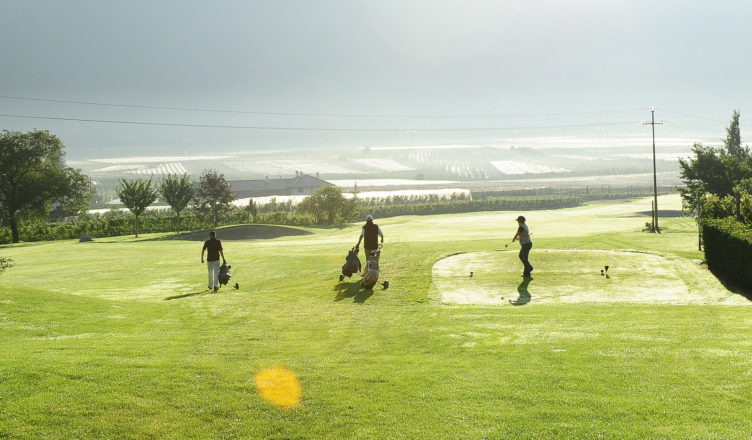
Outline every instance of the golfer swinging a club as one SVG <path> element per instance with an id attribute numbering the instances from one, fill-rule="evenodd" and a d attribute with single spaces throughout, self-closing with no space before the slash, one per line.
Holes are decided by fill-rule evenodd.
<path id="1" fill-rule="evenodd" d="M 512 241 L 513 242 L 518 239 L 521 246 L 519 253 L 519 257 L 524 266 L 523 277 L 530 277 L 533 268 L 528 259 L 529 253 L 532 247 L 532 242 L 530 238 L 530 233 L 528 227 L 525 223 L 525 217 L 520 215 L 516 220 L 518 222 L 519 226 L 515 235 Z"/>

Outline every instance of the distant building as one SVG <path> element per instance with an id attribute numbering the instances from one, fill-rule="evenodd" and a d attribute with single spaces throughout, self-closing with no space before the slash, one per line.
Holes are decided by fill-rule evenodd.
<path id="1" fill-rule="evenodd" d="M 301 173 L 296 173 L 296 177 L 281 179 L 270 179 L 268 178 L 260 180 L 243 180 L 229 181 L 232 190 L 238 199 L 252 197 L 278 196 L 301 195 L 308 195 L 319 188 L 331 184 L 323 179 L 318 178 L 318 172 L 316 177 Z"/>

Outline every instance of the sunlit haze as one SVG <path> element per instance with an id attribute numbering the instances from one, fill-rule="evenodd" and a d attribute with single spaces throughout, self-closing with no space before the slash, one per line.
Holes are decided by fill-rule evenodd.
<path id="1" fill-rule="evenodd" d="M 451 144 L 560 147 L 642 141 L 651 134 L 639 121 L 650 118 L 649 105 L 657 106 L 656 117 L 666 120 L 658 135 L 678 140 L 688 149 L 695 141 L 718 142 L 733 109 L 741 109 L 744 136 L 750 99 L 746 80 L 752 64 L 744 49 L 752 37 L 748 21 L 752 2 L 652 1 L 377 1 L 256 1 L 158 1 L 100 2 L 14 1 L 4 2 L 0 52 L 0 128 L 13 130 L 48 129 L 64 141 L 70 158 L 118 157 L 135 154 L 174 155 L 327 147 L 389 147 Z"/>

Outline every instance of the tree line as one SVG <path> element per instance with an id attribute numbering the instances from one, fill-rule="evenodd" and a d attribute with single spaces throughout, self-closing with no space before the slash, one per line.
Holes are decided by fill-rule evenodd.
<path id="1" fill-rule="evenodd" d="M 682 196 L 684 209 L 696 214 L 702 233 L 706 264 L 723 280 L 730 280 L 738 283 L 747 290 L 752 289 L 752 229 L 752 155 L 748 146 L 743 146 L 740 128 L 740 111 L 734 110 L 721 147 L 704 146 L 698 143 L 693 146 L 691 158 L 680 159 L 680 175 L 685 186 L 678 189 Z"/>
<path id="2" fill-rule="evenodd" d="M 259 205 L 252 201 L 243 209 L 232 205 L 235 197 L 223 175 L 207 169 L 195 183 L 186 175 L 169 175 L 158 181 L 151 179 L 120 179 L 116 192 L 122 203 L 132 213 L 132 233 L 138 235 L 144 226 L 148 232 L 168 230 L 178 231 L 215 226 L 231 221 L 261 222 L 292 225 L 322 225 L 357 220 L 367 213 L 380 217 L 410 214 L 430 214 L 493 210 L 516 210 L 549 209 L 576 206 L 593 197 L 588 190 L 584 195 L 574 192 L 545 194 L 533 196 L 508 196 L 493 192 L 468 195 L 408 197 L 394 197 L 364 200 L 344 197 L 339 187 L 328 185 L 315 191 L 296 206 L 289 202 Z M 22 219 L 26 236 L 68 236 L 84 224 L 101 234 L 111 235 L 131 222 L 115 214 L 100 218 L 88 216 L 86 210 L 93 193 L 92 180 L 80 171 L 66 166 L 62 141 L 46 131 L 10 132 L 5 130 L 0 137 L 0 220 L 9 231 L 9 241 L 20 241 L 19 219 Z M 752 161 L 748 147 L 742 147 L 739 129 L 739 111 L 734 111 L 723 148 L 707 147 L 697 143 L 693 147 L 694 158 L 680 161 L 681 174 L 686 186 L 680 189 L 687 211 L 702 207 L 702 218 L 733 216 L 739 221 L 752 222 Z M 146 209 L 160 197 L 171 207 L 172 222 L 168 229 L 166 215 L 147 213 Z M 42 226 L 50 217 L 50 212 L 55 212 L 54 217 L 73 219 L 67 222 L 55 222 Z M 628 196 L 631 191 L 616 191 L 614 197 Z M 144 216 L 148 217 L 148 225 L 141 225 Z M 4 232 L 0 232 L 0 241 L 5 241 Z M 187 212 L 188 224 L 183 224 Z"/>

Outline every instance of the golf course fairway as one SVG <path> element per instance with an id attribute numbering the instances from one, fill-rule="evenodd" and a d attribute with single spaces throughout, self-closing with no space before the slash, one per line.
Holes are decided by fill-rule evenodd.
<path id="1" fill-rule="evenodd" d="M 591 203 L 577 208 L 546 211 L 474 213 L 375 219 L 385 234 L 380 280 L 389 280 L 389 289 L 362 290 L 358 277 L 337 281 L 348 250 L 357 242 L 361 223 L 335 228 L 301 228 L 309 234 L 245 241 L 224 241 L 224 252 L 239 288 L 223 287 L 217 295 L 206 291 L 206 266 L 200 263 L 201 241 L 176 240 L 173 234 L 102 238 L 86 244 L 73 240 L 0 246 L 0 256 L 12 258 L 14 265 L 0 277 L 0 438 L 87 439 L 309 439 L 546 439 L 550 438 L 651 439 L 743 439 L 752 433 L 752 302 L 723 284 L 703 266 L 694 218 L 661 217 L 662 234 L 643 233 L 650 198 L 639 200 Z M 532 279 L 522 279 L 517 243 L 504 247 L 515 233 L 518 214 L 525 214 L 532 234 Z M 660 210 L 681 210 L 679 196 L 659 197 Z"/>

